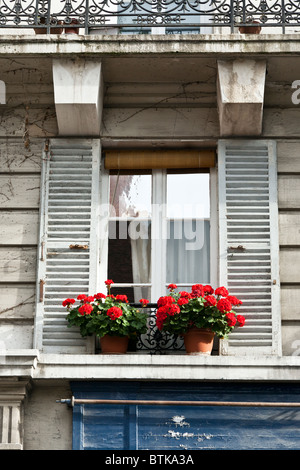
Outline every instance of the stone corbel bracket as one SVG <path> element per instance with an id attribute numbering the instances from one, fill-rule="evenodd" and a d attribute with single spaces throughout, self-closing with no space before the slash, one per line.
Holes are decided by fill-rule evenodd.
<path id="1" fill-rule="evenodd" d="M 38 350 L 23 350 L 0 350 L 0 450 L 23 450 L 24 403 L 31 388 L 31 381 L 34 369 L 37 367 L 38 359 Z"/>
<path id="2" fill-rule="evenodd" d="M 218 74 L 217 75 L 217 97 L 220 127 L 220 132 L 221 136 L 259 136 L 262 132 L 263 110 L 266 70 L 266 61 L 262 60 L 256 60 L 238 59 L 236 60 L 219 60 L 217 63 Z"/>
<path id="3" fill-rule="evenodd" d="M 59 135 L 64 136 L 82 136 L 99 137 L 102 117 L 103 101 L 103 82 L 101 61 L 78 58 L 74 59 L 53 59 L 53 73 L 54 95 Z"/>

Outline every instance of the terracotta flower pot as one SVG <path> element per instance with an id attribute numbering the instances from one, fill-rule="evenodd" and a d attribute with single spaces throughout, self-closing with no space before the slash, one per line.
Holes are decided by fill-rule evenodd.
<path id="1" fill-rule="evenodd" d="M 106 335 L 100 338 L 100 342 L 101 350 L 102 354 L 125 354 L 127 351 L 129 339 L 126 335 L 126 337 L 112 336 Z"/>
<path id="2" fill-rule="evenodd" d="M 71 23 L 65 23 L 65 25 L 70 25 L 73 27 L 69 27 L 65 28 L 65 34 L 79 34 L 79 29 L 78 27 L 74 27 L 71 25 L 75 25 L 79 24 L 79 21 L 77 19 L 73 19 L 72 18 Z"/>
<path id="3" fill-rule="evenodd" d="M 200 328 L 191 328 L 187 333 L 183 335 L 186 352 L 188 354 L 207 355 L 211 355 L 213 344 L 214 336 L 214 332 L 208 329 Z"/>
<path id="4" fill-rule="evenodd" d="M 259 34 L 261 30 L 261 26 L 240 26 L 239 28 L 239 32 L 243 34 Z M 258 21 L 254 21 L 249 23 L 254 24 L 260 25 Z"/>
<path id="5" fill-rule="evenodd" d="M 58 21 L 56 26 L 51 26 L 50 29 L 50 34 L 60 34 L 63 32 L 63 28 L 59 25 L 62 25 L 62 21 Z M 42 27 L 40 28 L 34 28 L 35 34 L 47 34 L 47 27 Z M 41 25 L 44 25 L 46 22 L 46 20 L 43 16 L 39 21 Z"/>

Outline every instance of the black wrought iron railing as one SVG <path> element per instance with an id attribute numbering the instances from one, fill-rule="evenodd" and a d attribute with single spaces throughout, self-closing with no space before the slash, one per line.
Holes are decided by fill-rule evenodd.
<path id="1" fill-rule="evenodd" d="M 138 337 L 134 347 L 136 352 L 142 353 L 155 354 L 165 354 L 177 352 L 185 352 L 183 337 L 179 336 L 172 335 L 167 332 L 163 332 L 159 331 L 156 325 L 156 317 L 157 303 L 149 303 L 146 310 L 148 314 L 148 329 L 146 333 Z M 136 303 L 131 303 L 130 305 L 140 308 L 142 304 Z"/>
<path id="2" fill-rule="evenodd" d="M 277 28 L 283 32 L 289 27 L 300 27 L 300 0 L 47 0 L 0 0 L 0 29 L 5 28 L 43 29 L 47 33 L 55 33 L 65 31 L 76 26 L 82 34 L 89 34 L 96 28 L 104 32 L 109 28 L 118 33 L 148 33 L 163 32 L 167 34 L 178 33 L 210 33 L 214 27 L 228 27 L 232 33 L 237 26 L 247 25 L 251 27 L 256 27 L 258 21 L 262 28 Z"/>

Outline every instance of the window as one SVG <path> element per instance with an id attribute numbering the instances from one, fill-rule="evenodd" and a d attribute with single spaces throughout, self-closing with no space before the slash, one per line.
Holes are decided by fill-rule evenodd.
<path id="1" fill-rule="evenodd" d="M 108 276 L 115 280 L 115 287 L 125 290 L 131 301 L 146 297 L 154 303 L 165 293 L 169 282 L 178 284 L 180 289 L 197 282 L 210 282 L 212 286 L 223 285 L 244 302 L 238 311 L 246 317 L 247 324 L 242 331 L 233 332 L 228 340 L 222 342 L 221 354 L 280 354 L 280 301 L 277 186 L 276 147 L 274 141 L 250 140 L 223 140 L 218 143 L 218 166 L 215 166 L 216 154 L 215 150 L 107 150 L 102 160 L 99 139 L 52 139 L 42 159 L 40 242 L 38 256 L 37 297 L 34 346 L 46 353 L 86 353 L 94 351 L 93 338 L 81 339 L 78 332 L 66 327 L 65 310 L 61 305 L 63 299 L 85 293 L 99 292 Z M 202 207 L 202 211 L 192 212 L 192 203 Z M 109 206 L 109 182 L 114 206 Z M 187 200 L 191 213 L 183 206 Z M 162 164 L 170 170 L 161 169 Z"/>
<path id="2" fill-rule="evenodd" d="M 138 302 L 140 298 L 147 298 L 153 302 L 166 293 L 166 288 L 169 283 L 176 283 L 180 290 L 188 289 L 194 283 L 211 283 L 210 261 L 211 253 L 210 230 L 211 217 L 210 190 L 210 173 L 182 171 L 174 172 L 159 169 L 145 174 L 138 171 L 119 174 L 110 174 L 110 204 L 108 246 L 108 278 L 113 279 L 118 292 L 127 295 L 131 302 Z"/>
<path id="3" fill-rule="evenodd" d="M 118 11 L 121 16 L 118 17 L 118 23 L 125 26 L 120 28 L 120 33 L 125 34 L 197 34 L 201 33 L 208 34 L 212 32 L 211 23 L 212 18 L 209 14 L 209 9 L 207 5 L 200 5 L 195 4 L 191 6 L 187 4 L 182 5 L 172 1 L 164 4 L 156 4 L 148 1 L 140 5 L 136 5 L 136 9 L 134 15 L 130 14 L 130 4 L 125 2 L 118 6 Z M 167 26 L 170 24 L 174 26 Z"/>

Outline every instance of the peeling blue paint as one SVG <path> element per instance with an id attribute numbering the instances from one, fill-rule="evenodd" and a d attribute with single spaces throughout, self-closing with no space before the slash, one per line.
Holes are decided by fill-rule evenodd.
<path id="1" fill-rule="evenodd" d="M 234 407 L 207 406 L 199 407 L 192 406 L 106 405 L 87 404 L 74 406 L 73 417 L 74 449 L 131 450 L 175 450 L 179 449 L 192 450 L 206 449 L 215 450 L 231 449 L 236 450 L 260 449 L 269 450 L 300 450 L 300 408 Z M 107 382 L 83 383 L 72 383 L 74 398 L 92 398 L 160 400 L 187 400 L 295 402 L 299 401 L 300 384 L 241 384 L 173 383 Z"/>

